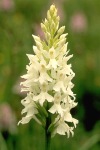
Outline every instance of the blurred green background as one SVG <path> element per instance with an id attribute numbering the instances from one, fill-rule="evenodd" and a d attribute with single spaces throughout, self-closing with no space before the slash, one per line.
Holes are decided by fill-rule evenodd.
<path id="1" fill-rule="evenodd" d="M 40 150 L 44 149 L 44 131 L 33 119 L 29 124 L 17 126 L 17 122 L 21 119 L 21 109 L 22 111 L 21 99 L 25 97 L 25 93 L 20 93 L 20 76 L 26 73 L 26 66 L 28 63 L 26 53 L 33 53 L 32 47 L 34 43 L 33 39 L 31 35 L 34 34 L 39 35 L 43 37 L 40 27 L 40 22 L 46 17 L 46 13 L 52 3 L 55 3 L 58 9 L 58 12 L 61 18 L 61 25 L 66 25 L 66 32 L 68 32 L 68 40 L 69 44 L 68 47 L 70 50 L 70 54 L 74 53 L 74 57 L 69 61 L 73 64 L 73 69 L 76 75 L 72 82 L 76 85 L 73 90 L 76 94 L 76 99 L 78 103 L 78 107 L 72 110 L 72 113 L 80 122 L 75 130 L 75 134 L 73 138 L 71 136 L 69 139 L 65 136 L 61 136 L 57 135 L 52 139 L 51 144 L 51 150 L 99 150 L 100 148 L 100 0 L 46 0 L 0 0 L 0 150 Z"/>

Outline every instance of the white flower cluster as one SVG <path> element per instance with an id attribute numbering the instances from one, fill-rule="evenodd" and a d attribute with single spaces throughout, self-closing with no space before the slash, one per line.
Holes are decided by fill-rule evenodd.
<path id="1" fill-rule="evenodd" d="M 68 60 L 73 56 L 71 55 L 68 56 L 68 52 L 67 47 L 68 43 L 66 43 L 66 38 L 67 34 L 63 34 L 64 30 L 65 30 L 65 26 L 63 26 L 59 28 L 59 16 L 57 16 L 57 10 L 54 5 L 51 5 L 50 10 L 48 10 L 47 14 L 47 18 L 42 24 L 41 22 L 41 27 L 43 31 L 45 36 L 45 40 L 41 40 L 40 37 L 33 35 L 34 41 L 35 39 L 36 46 L 33 46 L 34 55 L 27 55 L 29 59 L 30 63 L 26 66 L 27 72 L 27 74 L 26 74 L 21 77 L 25 79 L 25 81 L 21 83 L 23 86 L 22 91 L 27 91 L 27 97 L 21 101 L 22 105 L 24 105 L 25 108 L 22 110 L 22 114 L 26 112 L 26 116 L 22 118 L 22 120 L 18 122 L 23 124 L 27 123 L 33 118 L 44 127 L 45 127 L 46 123 L 46 118 L 49 117 L 51 121 L 48 127 L 48 131 L 52 133 L 52 135 L 58 134 L 63 135 L 67 134 L 69 138 L 70 132 L 73 136 L 73 128 L 77 126 L 78 120 L 74 119 L 69 111 L 78 104 L 75 101 L 75 94 L 73 94 L 72 89 L 74 85 L 71 81 L 75 74 L 72 70 L 71 68 L 71 64 L 68 64 Z M 73 126 L 69 127 L 69 123 L 73 123 Z"/>

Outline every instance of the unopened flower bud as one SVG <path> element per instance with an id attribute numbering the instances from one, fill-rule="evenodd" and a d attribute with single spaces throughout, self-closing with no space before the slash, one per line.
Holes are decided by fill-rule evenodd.
<path id="1" fill-rule="evenodd" d="M 58 31 L 57 33 L 60 35 L 64 32 L 65 28 L 65 26 L 62 26 Z"/>

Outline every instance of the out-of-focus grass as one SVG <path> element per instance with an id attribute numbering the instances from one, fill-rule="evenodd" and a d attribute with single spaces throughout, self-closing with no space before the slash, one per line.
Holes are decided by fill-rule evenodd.
<path id="1" fill-rule="evenodd" d="M 93 1 L 89 0 L 74 0 L 67 1 L 65 0 L 62 6 L 64 13 L 64 19 L 62 24 L 66 26 L 66 31 L 69 33 L 68 37 L 70 53 L 75 55 L 71 60 L 73 65 L 73 69 L 76 74 L 76 76 L 73 81 L 75 84 L 74 90 L 77 95 L 77 100 L 79 104 L 76 111 L 74 109 L 73 113 L 80 121 L 79 125 L 75 131 L 75 137 L 67 139 L 67 137 L 59 136 L 58 135 L 53 138 L 51 142 L 51 149 L 53 150 L 57 149 L 58 150 L 64 149 L 75 150 L 99 150 L 99 144 L 100 138 L 98 135 L 100 132 L 99 128 L 98 113 L 100 109 L 99 95 L 100 91 L 100 71 L 99 67 L 100 63 L 100 41 L 99 43 L 100 35 L 100 21 L 99 17 L 100 15 L 100 11 L 99 7 L 100 5 L 100 1 L 98 0 Z M 33 53 L 32 46 L 34 42 L 31 35 L 36 32 L 35 29 L 35 25 L 40 23 L 44 17 L 44 13 L 49 7 L 48 1 L 44 0 L 39 1 L 37 0 L 14 0 L 14 8 L 10 10 L 0 10 L 0 103 L 8 102 L 16 115 L 17 121 L 21 118 L 20 114 L 22 107 L 20 102 L 24 95 L 19 94 L 19 87 L 14 88 L 17 82 L 19 86 L 20 75 L 21 76 L 25 71 L 25 66 L 29 63 L 25 53 Z M 42 128 L 33 121 L 26 125 L 21 125 L 17 127 L 17 133 L 10 133 L 7 131 L 1 131 L 0 142 L 5 145 L 3 150 L 11 150 L 32 150 L 30 149 L 37 150 L 44 149 L 44 132 Z M 93 103 L 93 111 L 88 118 L 88 125 L 95 118 L 94 114 L 96 115 L 96 119 L 91 130 L 87 132 L 84 127 L 85 125 L 84 118 L 87 117 L 86 113 L 86 108 L 83 101 L 90 101 L 90 103 Z M 71 21 L 75 14 L 79 14 L 82 18 L 81 13 L 84 14 L 85 19 L 86 23 L 84 28 L 80 31 L 76 30 L 72 21 Z M 88 104 L 88 111 L 90 108 L 92 104 Z M 87 96 L 83 95 L 89 95 Z"/>

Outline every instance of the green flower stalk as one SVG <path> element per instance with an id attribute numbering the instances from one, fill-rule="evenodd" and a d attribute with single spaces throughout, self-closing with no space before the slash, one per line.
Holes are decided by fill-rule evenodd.
<path id="1" fill-rule="evenodd" d="M 50 137 L 55 135 L 56 134 L 65 135 L 70 136 L 70 134 L 74 135 L 73 129 L 75 128 L 78 122 L 79 121 L 71 116 L 70 110 L 76 106 L 78 105 L 75 101 L 75 95 L 72 90 L 73 86 L 72 80 L 75 75 L 71 68 L 71 64 L 68 64 L 68 60 L 74 55 L 68 55 L 69 50 L 68 52 L 67 48 L 68 42 L 66 42 L 66 38 L 67 34 L 64 34 L 65 26 L 63 26 L 59 28 L 59 22 L 60 18 L 57 14 L 57 10 L 55 6 L 56 5 L 51 5 L 51 6 L 47 13 L 47 20 L 46 18 L 42 24 L 41 22 L 41 27 L 43 31 L 45 36 L 45 40 L 41 40 L 39 36 L 32 35 L 34 39 L 37 46 L 33 46 L 34 55 L 33 53 L 32 55 L 28 54 L 27 55 L 29 59 L 29 65 L 26 66 L 27 72 L 27 74 L 26 74 L 21 77 L 25 79 L 25 81 L 21 82 L 22 87 L 22 91 L 27 91 L 27 95 L 21 102 L 23 106 L 24 104 L 24 109 L 22 110 L 22 114 L 26 113 L 26 116 L 22 118 L 22 120 L 18 122 L 23 124 L 27 123 L 32 119 L 33 119 L 41 125 L 45 130 L 47 139 L 50 139 Z M 70 121 L 73 125 L 74 126 L 69 126 Z"/>

